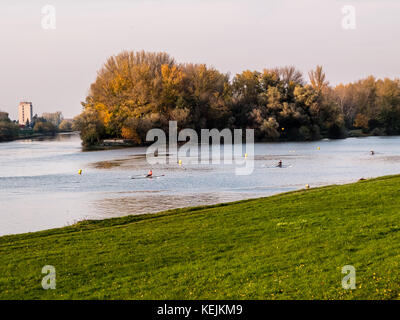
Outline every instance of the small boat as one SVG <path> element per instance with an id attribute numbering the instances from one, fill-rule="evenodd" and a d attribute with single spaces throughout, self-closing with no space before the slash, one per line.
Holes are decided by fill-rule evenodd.
<path id="1" fill-rule="evenodd" d="M 163 177 L 166 175 L 162 175 L 154 176 L 156 175 L 148 176 L 150 175 L 146 175 L 142 176 L 134 176 L 130 178 L 133 179 L 150 179 Z"/>

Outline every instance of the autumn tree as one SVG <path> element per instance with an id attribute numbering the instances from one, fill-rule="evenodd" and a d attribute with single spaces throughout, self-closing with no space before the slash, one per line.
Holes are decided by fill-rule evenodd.
<path id="1" fill-rule="evenodd" d="M 400 127 L 398 123 L 400 116 L 399 107 L 400 109 L 400 87 L 398 78 L 394 80 L 388 79 L 379 79 L 371 76 L 353 83 L 344 85 L 340 84 L 334 88 L 336 99 L 340 105 L 348 128 L 352 129 L 353 127 L 362 128 L 365 133 L 372 132 L 375 134 L 386 134 L 391 135 L 400 133 Z"/>
<path id="2" fill-rule="evenodd" d="M 311 85 L 316 91 L 320 92 L 323 90 L 328 87 L 329 83 L 330 82 L 326 81 L 326 76 L 323 70 L 322 66 L 317 66 L 316 69 L 309 72 L 309 77 Z"/>
<path id="3" fill-rule="evenodd" d="M 81 115 L 76 118 L 74 127 L 80 130 L 84 145 L 96 144 L 107 138 L 119 138 L 130 139 L 138 144 L 145 144 L 146 132 L 152 128 L 160 128 L 168 133 L 168 122 L 172 120 L 177 121 L 179 128 L 192 128 L 199 132 L 201 129 L 246 128 L 254 128 L 257 141 L 280 140 L 314 140 L 322 137 L 341 138 L 346 136 L 346 132 L 361 124 L 365 131 L 376 129 L 388 134 L 400 133 L 400 98 L 399 81 L 390 79 L 378 80 L 373 77 L 369 77 L 350 84 L 340 84 L 331 88 L 321 65 L 309 72 L 309 84 L 305 81 L 302 73 L 293 66 L 265 69 L 261 71 L 246 70 L 236 75 L 231 79 L 229 75 L 202 64 L 179 64 L 166 53 L 152 53 L 142 52 L 124 52 L 109 58 L 99 71 L 95 82 L 91 85 L 88 96 L 82 104 L 84 109 Z M 360 118 L 360 114 L 365 116 L 367 120 Z"/>

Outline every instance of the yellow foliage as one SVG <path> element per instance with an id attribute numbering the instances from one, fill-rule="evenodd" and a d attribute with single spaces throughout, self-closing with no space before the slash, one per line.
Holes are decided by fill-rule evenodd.
<path id="1" fill-rule="evenodd" d="M 105 105 L 101 103 L 97 103 L 95 106 L 95 108 L 98 112 L 104 125 L 106 126 L 110 123 L 111 119 L 111 113 Z"/>
<path id="2" fill-rule="evenodd" d="M 368 129 L 369 123 L 368 125 L 369 120 L 368 117 L 362 114 L 358 114 L 355 119 L 354 123 L 354 127 L 359 128 Z"/>
<path id="3" fill-rule="evenodd" d="M 141 140 L 138 133 L 134 129 L 127 127 L 123 127 L 121 131 L 121 134 L 123 138 L 128 139 L 133 139 L 135 142 L 140 143 L 141 143 Z"/>
<path id="4" fill-rule="evenodd" d="M 182 81 L 183 77 L 183 71 L 179 70 L 177 66 L 174 66 L 170 67 L 169 65 L 165 64 L 161 66 L 161 72 L 164 85 L 175 86 L 179 84 Z"/>

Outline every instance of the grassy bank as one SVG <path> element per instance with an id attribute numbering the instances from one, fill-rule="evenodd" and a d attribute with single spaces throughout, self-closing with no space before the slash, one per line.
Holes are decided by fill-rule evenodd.
<path id="1" fill-rule="evenodd" d="M 39 299 L 84 299 L 88 298 L 113 299 L 321 299 L 391 299 L 400 297 L 400 176 L 393 176 L 341 186 L 333 186 L 224 205 L 176 210 L 160 214 L 136 216 L 92 222 L 85 222 L 69 227 L 30 234 L 0 237 L 0 299 L 28 298 Z M 44 265 L 54 265 L 57 273 L 57 289 L 44 291 L 41 287 L 41 270 Z M 357 290 L 344 290 L 341 286 L 344 265 L 353 265 L 357 271 Z"/>

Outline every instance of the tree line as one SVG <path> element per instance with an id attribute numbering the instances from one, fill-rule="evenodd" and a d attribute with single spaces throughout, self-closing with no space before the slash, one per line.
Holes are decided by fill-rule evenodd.
<path id="1" fill-rule="evenodd" d="M 35 115 L 33 118 L 31 127 L 33 128 L 33 133 L 50 134 L 55 134 L 58 132 L 67 132 L 72 131 L 73 121 L 64 119 L 62 113 L 58 111 L 53 113 L 43 113 L 41 117 Z"/>
<path id="2" fill-rule="evenodd" d="M 11 141 L 17 139 L 21 137 L 26 138 L 30 136 L 38 135 L 53 135 L 60 131 L 65 132 L 72 131 L 73 127 L 73 122 L 70 120 L 64 120 L 61 112 L 49 113 L 45 113 L 41 116 L 35 115 L 32 119 L 31 124 L 28 120 L 25 125 L 21 126 L 14 121 L 10 120 L 8 113 L 0 111 L 0 142 L 7 141 Z"/>
<path id="3" fill-rule="evenodd" d="M 321 66 L 309 72 L 307 82 L 302 73 L 292 66 L 254 71 L 247 70 L 233 77 L 203 64 L 178 63 L 166 53 L 143 52 L 124 52 L 109 58 L 100 70 L 95 81 L 91 86 L 88 95 L 83 103 L 83 112 L 74 119 L 74 129 L 81 131 L 83 145 L 88 146 L 98 144 L 105 138 L 120 138 L 129 139 L 138 144 L 144 144 L 147 131 L 152 128 L 160 128 L 168 132 L 168 121 L 177 120 L 179 128 L 192 128 L 198 131 L 206 128 L 255 129 L 256 141 L 272 141 L 315 140 L 323 138 L 344 138 L 349 130 L 360 128 L 364 133 L 385 134 L 400 134 L 400 80 L 378 80 L 372 77 L 353 83 L 331 87 Z"/>
<path id="4" fill-rule="evenodd" d="M 355 128 L 359 128 L 365 133 L 370 133 L 376 135 L 396 135 L 400 134 L 400 79 L 378 79 L 371 76 L 356 82 L 345 85 L 341 84 L 335 87 L 335 98 L 344 116 L 346 127 L 351 129 Z"/>

